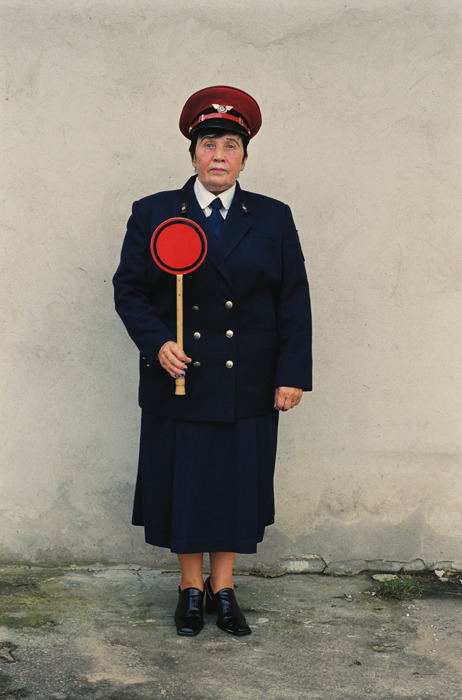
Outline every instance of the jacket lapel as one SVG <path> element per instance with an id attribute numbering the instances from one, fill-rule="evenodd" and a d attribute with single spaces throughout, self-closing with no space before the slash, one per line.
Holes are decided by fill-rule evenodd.
<path id="1" fill-rule="evenodd" d="M 230 208 L 224 223 L 219 239 L 219 246 L 222 252 L 223 258 L 226 259 L 241 241 L 251 227 L 251 217 L 249 217 L 249 211 L 244 202 L 244 195 L 238 183 L 236 183 L 236 191 Z"/>

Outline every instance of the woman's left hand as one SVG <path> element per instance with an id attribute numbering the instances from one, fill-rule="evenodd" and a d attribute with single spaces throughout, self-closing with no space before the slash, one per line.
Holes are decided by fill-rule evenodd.
<path id="1" fill-rule="evenodd" d="M 287 411 L 296 406 L 300 403 L 303 393 L 302 388 L 286 387 L 278 387 L 275 392 L 274 407 L 277 410 Z"/>

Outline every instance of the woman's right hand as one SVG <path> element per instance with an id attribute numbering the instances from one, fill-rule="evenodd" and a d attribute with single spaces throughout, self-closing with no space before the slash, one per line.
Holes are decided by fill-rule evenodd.
<path id="1" fill-rule="evenodd" d="M 159 349 L 158 358 L 161 365 L 170 375 L 174 379 L 181 375 L 185 375 L 187 368 L 187 364 L 191 363 L 191 358 L 187 357 L 175 341 L 168 341 Z"/>

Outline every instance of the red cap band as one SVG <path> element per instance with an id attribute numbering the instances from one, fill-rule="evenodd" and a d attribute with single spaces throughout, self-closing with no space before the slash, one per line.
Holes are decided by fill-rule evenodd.
<path id="1" fill-rule="evenodd" d="M 242 117 L 238 117 L 230 114 L 226 114 L 218 112 L 213 112 L 215 113 L 203 114 L 189 127 L 188 131 L 190 132 L 200 123 L 206 120 L 213 119 L 217 119 L 222 118 L 228 121 L 233 121 L 240 124 L 247 133 L 251 138 L 251 132 L 248 126 Z"/>

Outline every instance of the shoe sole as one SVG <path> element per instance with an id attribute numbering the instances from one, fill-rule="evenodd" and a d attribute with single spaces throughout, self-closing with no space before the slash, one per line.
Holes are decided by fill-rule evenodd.
<path id="1" fill-rule="evenodd" d="M 238 632 L 240 631 L 234 631 L 222 626 L 217 622 L 216 621 L 216 626 L 223 631 L 234 636 L 245 636 L 249 635 L 253 631 L 249 630 Z"/>
<path id="2" fill-rule="evenodd" d="M 178 631 L 177 629 L 177 634 L 180 636 L 193 637 L 198 635 L 202 630 L 202 629 L 195 632 L 190 632 Z"/>

